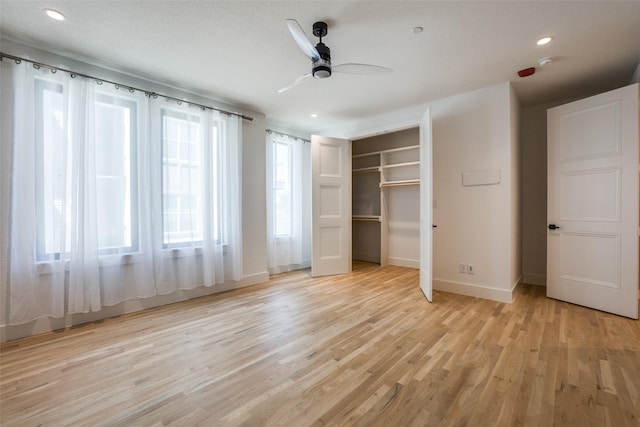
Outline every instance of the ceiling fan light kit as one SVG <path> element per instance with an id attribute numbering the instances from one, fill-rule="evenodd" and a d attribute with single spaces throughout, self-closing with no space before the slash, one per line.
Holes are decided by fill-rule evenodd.
<path id="1" fill-rule="evenodd" d="M 328 27 L 325 22 L 319 21 L 314 23 L 312 29 L 313 35 L 320 40 L 315 46 L 308 38 L 299 24 L 295 19 L 287 19 L 286 22 L 289 30 L 294 40 L 303 52 L 312 62 L 311 69 L 311 73 L 306 73 L 299 77 L 292 83 L 276 92 L 280 93 L 290 89 L 309 77 L 313 77 L 317 79 L 324 79 L 330 77 L 333 73 L 356 74 L 375 74 L 387 72 L 392 72 L 389 68 L 368 64 L 348 63 L 332 66 L 331 61 L 331 52 L 329 47 L 323 43 L 322 38 L 326 36 L 328 32 Z"/>

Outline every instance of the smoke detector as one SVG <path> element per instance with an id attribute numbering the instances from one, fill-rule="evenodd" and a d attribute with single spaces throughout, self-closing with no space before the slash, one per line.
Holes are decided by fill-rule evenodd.
<path id="1" fill-rule="evenodd" d="M 550 57 L 543 57 L 538 60 L 538 64 L 541 66 L 543 66 L 545 65 L 553 62 L 554 58 Z"/>

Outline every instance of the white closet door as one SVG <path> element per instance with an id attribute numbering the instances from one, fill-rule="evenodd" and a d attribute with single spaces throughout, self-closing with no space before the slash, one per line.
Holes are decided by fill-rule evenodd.
<path id="1" fill-rule="evenodd" d="M 430 303 L 432 300 L 432 235 L 433 231 L 432 214 L 432 187 L 432 130 L 430 108 L 427 109 L 420 123 L 420 288 Z"/>
<path id="2" fill-rule="evenodd" d="M 633 318 L 638 318 L 638 143 L 638 84 L 553 108 L 548 111 L 548 211 L 547 264 L 547 295 L 553 298 Z"/>
<path id="3" fill-rule="evenodd" d="M 311 273 L 312 277 L 343 274 L 351 271 L 351 158 L 351 141 L 313 135 L 311 140 L 312 156 L 312 266 Z"/>

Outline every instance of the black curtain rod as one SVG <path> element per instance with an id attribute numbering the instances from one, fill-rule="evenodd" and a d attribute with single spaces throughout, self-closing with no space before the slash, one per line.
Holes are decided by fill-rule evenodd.
<path id="1" fill-rule="evenodd" d="M 185 102 L 190 105 L 199 107 L 203 109 L 208 109 L 219 112 L 223 114 L 237 116 L 248 121 L 254 121 L 253 117 L 243 115 L 238 113 L 232 112 L 209 106 L 189 101 L 185 101 L 181 99 L 166 95 L 162 95 L 157 93 L 136 87 L 119 83 L 105 79 L 62 68 L 16 56 L 0 52 L 0 62 L 5 58 L 11 59 L 17 63 L 15 64 L 20 64 L 22 61 L 30 63 L 37 69 L 43 68 L 48 69 L 53 73 L 60 71 L 67 73 L 73 78 L 78 76 L 94 80 L 99 84 L 106 83 L 114 85 L 116 89 L 123 88 L 132 92 L 136 91 L 143 92 L 146 96 L 155 98 L 162 97 L 166 99 L 175 101 L 179 104 Z"/>
<path id="2" fill-rule="evenodd" d="M 267 129 L 266 132 L 270 134 L 273 133 L 277 135 L 284 136 L 285 136 L 306 142 L 310 142 L 310 140 L 309 140 L 285 133 L 277 131 L 271 129 Z"/>

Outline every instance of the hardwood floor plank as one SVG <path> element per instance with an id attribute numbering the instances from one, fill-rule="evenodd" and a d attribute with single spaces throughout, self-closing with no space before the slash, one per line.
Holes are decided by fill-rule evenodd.
<path id="1" fill-rule="evenodd" d="M 306 270 L 275 276 L 267 283 L 148 310 L 0 345 L 0 423 L 4 426 L 40 425 L 239 426 L 490 426 L 640 426 L 640 322 L 545 298 L 545 288 L 520 284 L 511 304 L 434 291 L 434 303 L 427 303 L 418 287 L 419 270 L 355 262 L 352 274 L 313 279 Z"/>

